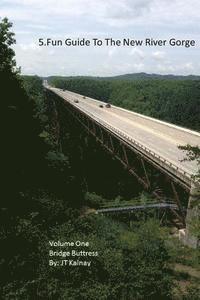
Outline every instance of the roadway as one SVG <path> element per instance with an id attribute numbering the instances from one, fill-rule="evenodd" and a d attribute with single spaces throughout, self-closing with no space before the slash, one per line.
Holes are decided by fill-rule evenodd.
<path id="1" fill-rule="evenodd" d="M 176 146 L 189 144 L 195 146 L 200 146 L 200 133 L 165 122 L 136 113 L 111 105 L 111 108 L 105 108 L 105 103 L 88 97 L 83 97 L 82 95 L 68 91 L 64 91 L 60 89 L 46 86 L 64 99 L 85 112 L 93 115 L 93 117 L 117 129 L 144 146 L 174 165 L 183 171 L 191 175 L 196 173 L 198 169 L 197 163 L 193 161 L 181 161 L 185 156 L 184 152 Z M 104 107 L 103 108 L 99 107 L 101 103 Z M 80 101 L 77 103 L 73 102 L 76 100 Z"/>

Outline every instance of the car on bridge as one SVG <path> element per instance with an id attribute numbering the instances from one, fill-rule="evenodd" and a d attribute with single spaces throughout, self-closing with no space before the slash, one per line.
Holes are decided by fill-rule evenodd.
<path id="1" fill-rule="evenodd" d="M 107 108 L 111 108 L 111 106 L 108 102 L 105 106 Z"/>
<path id="2" fill-rule="evenodd" d="M 101 104 L 98 105 L 100 106 L 98 107 L 103 108 L 103 105 Z"/>
<path id="3" fill-rule="evenodd" d="M 74 101 L 75 103 L 79 103 L 79 100 L 75 99 Z"/>

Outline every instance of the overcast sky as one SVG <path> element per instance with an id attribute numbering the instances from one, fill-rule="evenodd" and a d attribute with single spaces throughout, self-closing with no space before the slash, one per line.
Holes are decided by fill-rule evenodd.
<path id="1" fill-rule="evenodd" d="M 199 74 L 200 64 L 200 33 L 199 29 L 200 19 L 200 0 L 194 0 L 109 0 L 17 0 L 0 0 L 0 18 L 7 16 L 13 23 L 13 29 L 16 34 L 17 43 L 15 47 L 17 63 L 22 69 L 22 74 L 53 75 L 87 75 L 108 76 L 129 73 L 141 72 L 167 74 Z M 50 38 L 54 39 L 77 38 L 77 37 L 90 39 L 111 37 L 117 39 L 129 38 L 134 39 L 144 39 L 150 37 L 157 39 L 192 39 L 196 40 L 196 46 L 188 48 L 182 47 L 144 47 L 65 47 L 38 47 L 38 38 Z"/>

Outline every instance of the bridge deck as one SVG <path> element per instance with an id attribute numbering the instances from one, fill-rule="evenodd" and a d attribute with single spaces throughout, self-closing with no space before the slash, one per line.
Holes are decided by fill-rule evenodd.
<path id="1" fill-rule="evenodd" d="M 82 95 L 68 91 L 63 91 L 59 89 L 50 87 L 48 85 L 48 88 L 78 108 L 89 114 L 107 124 L 113 127 L 144 146 L 148 149 L 174 165 L 182 171 L 186 172 L 186 176 L 189 176 L 197 171 L 198 167 L 196 162 L 187 162 L 189 161 L 180 162 L 185 156 L 184 152 L 177 148 L 178 145 L 184 145 L 188 144 L 196 146 L 196 145 L 200 146 L 200 133 L 164 122 L 159 120 L 141 115 L 112 105 L 111 108 L 100 108 L 99 104 L 105 105 L 105 103 L 88 97 L 84 98 Z M 75 104 L 74 100 L 79 100 L 79 102 Z"/>

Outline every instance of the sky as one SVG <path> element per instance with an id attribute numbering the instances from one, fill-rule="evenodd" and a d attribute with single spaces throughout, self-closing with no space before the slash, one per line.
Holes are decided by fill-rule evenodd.
<path id="1" fill-rule="evenodd" d="M 175 74 L 186 75 L 191 74 L 200 75 L 200 61 L 199 57 L 200 39 L 200 0 L 119 0 L 42 0 L 0 0 L 0 18 L 7 17 L 13 24 L 13 30 L 16 35 L 16 44 L 14 48 L 16 55 L 17 65 L 21 66 L 22 74 L 45 76 L 54 75 L 73 76 L 77 75 L 108 76 L 140 72 L 166 74 Z M 50 46 L 39 46 L 39 38 L 65 41 L 66 38 L 76 39 L 81 38 L 90 39 L 97 38 L 101 39 L 110 38 L 123 40 L 125 38 L 145 40 L 147 38 L 166 40 L 173 38 L 177 40 L 195 40 L 195 46 L 187 48 L 183 46 L 158 46 L 107 46 L 103 43 L 102 47 L 68 47 L 64 45 L 60 47 Z"/>

